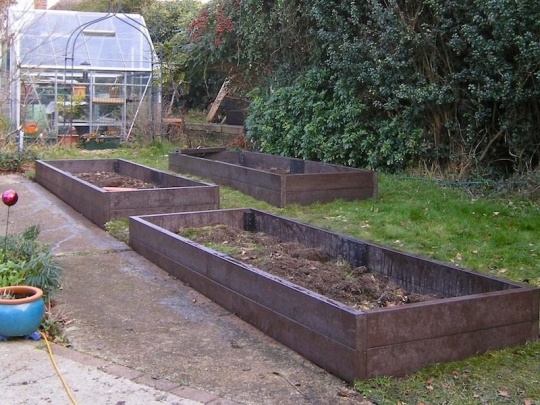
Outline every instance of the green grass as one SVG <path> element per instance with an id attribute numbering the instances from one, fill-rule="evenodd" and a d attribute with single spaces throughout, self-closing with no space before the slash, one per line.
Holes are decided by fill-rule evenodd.
<path id="1" fill-rule="evenodd" d="M 42 147 L 34 149 L 34 151 L 40 159 L 88 159 L 111 158 L 121 158 L 126 159 L 155 168 L 162 170 L 166 170 L 168 166 L 168 152 L 185 147 L 168 143 L 160 143 L 156 142 L 146 147 L 142 147 L 132 144 L 123 144 L 119 149 L 97 150 L 88 150 L 77 148 L 67 148 L 55 146 Z"/>
<path id="2" fill-rule="evenodd" d="M 406 378 L 394 378 L 382 377 L 356 383 L 356 389 L 377 404 L 453 404 L 457 405 L 468 404 L 520 404 L 533 403 L 540 398 L 540 344 L 528 344 L 515 348 L 491 352 L 461 361 L 429 366 L 417 372 Z"/>
<path id="3" fill-rule="evenodd" d="M 126 217 L 122 219 L 119 219 L 110 221 L 105 224 L 105 228 L 110 235 L 119 240 L 129 245 L 129 221 Z"/>
<path id="4" fill-rule="evenodd" d="M 445 187 L 432 180 L 400 177 L 380 174 L 379 179 L 379 198 L 352 202 L 341 201 L 304 207 L 295 205 L 284 208 L 277 208 L 244 195 L 227 187 L 221 187 L 221 208 L 254 207 L 389 247 L 456 264 L 477 272 L 540 286 L 539 250 L 540 246 L 540 203 L 518 197 L 477 197 L 467 190 Z M 379 378 L 357 383 L 355 388 L 376 404 L 540 404 L 540 343 L 536 342 L 515 348 L 493 352 L 458 362 L 429 366 L 405 378 Z M 155 145 L 145 149 L 123 148 L 92 157 L 121 157 L 165 171 L 168 164 L 167 151 L 179 148 L 172 145 Z M 50 150 L 43 154 L 43 158 L 89 158 L 87 153 L 79 151 Z"/>
<path id="5" fill-rule="evenodd" d="M 280 210 L 282 214 L 328 229 L 401 250 L 452 263 L 472 270 L 540 286 L 540 272 L 537 265 L 540 230 L 540 206 L 528 203 L 517 198 L 513 201 L 475 198 L 463 190 L 444 188 L 431 181 L 403 179 L 398 177 L 379 175 L 379 195 L 378 199 L 349 202 L 342 201 L 305 207 L 293 206 Z"/>

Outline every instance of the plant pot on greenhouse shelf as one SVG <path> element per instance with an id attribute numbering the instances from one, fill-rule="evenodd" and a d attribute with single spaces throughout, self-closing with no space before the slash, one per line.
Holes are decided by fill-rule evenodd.
<path id="1" fill-rule="evenodd" d="M 28 339 L 36 340 L 40 340 L 40 334 L 38 330 L 43 318 L 45 311 L 45 306 L 43 298 L 43 292 L 40 288 L 29 286 L 9 286 L 0 288 L 0 341 L 6 341 L 11 337 L 24 337 Z"/>

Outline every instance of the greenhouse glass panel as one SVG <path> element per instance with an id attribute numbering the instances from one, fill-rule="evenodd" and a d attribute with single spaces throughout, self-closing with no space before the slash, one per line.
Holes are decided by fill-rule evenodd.
<path id="1" fill-rule="evenodd" d="M 25 136 L 44 136 L 49 138 L 69 135 L 87 138 L 101 136 L 117 136 L 126 140 L 130 135 L 136 121 L 143 112 L 148 118 L 159 100 L 159 92 L 152 88 L 158 63 L 144 20 L 140 15 L 117 13 L 94 13 L 48 10 L 10 10 L 9 25 L 16 39 L 10 51 L 11 69 L 18 82 L 11 86 L 12 94 L 17 95 L 18 103 L 14 109 L 13 120 L 21 128 L 32 128 L 32 133 L 25 131 Z"/>
<path id="2" fill-rule="evenodd" d="M 20 41 L 20 56 L 23 66 L 61 66 L 65 64 L 66 59 L 75 66 L 85 61 L 98 68 L 113 68 L 150 70 L 155 56 L 143 18 L 138 15 L 121 15 L 101 13 L 87 13 L 68 11 L 37 10 L 33 12 L 25 11 L 13 11 L 13 28 L 17 30 Z"/>

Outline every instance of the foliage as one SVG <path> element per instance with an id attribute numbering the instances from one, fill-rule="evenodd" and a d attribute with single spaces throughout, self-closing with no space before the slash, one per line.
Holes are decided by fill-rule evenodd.
<path id="1" fill-rule="evenodd" d="M 254 92 L 246 123 L 248 135 L 258 149 L 266 153 L 298 157 L 311 160 L 317 160 L 352 166 L 383 167 L 403 167 L 422 153 L 422 132 L 414 129 L 407 133 L 396 119 L 387 122 L 377 133 L 369 124 L 369 113 L 359 99 L 348 93 L 343 83 L 334 81 L 328 69 L 311 69 L 298 78 L 292 85 L 281 87 L 264 97 Z"/>
<path id="2" fill-rule="evenodd" d="M 189 103 L 189 95 L 192 88 L 198 88 L 194 77 L 188 76 L 189 65 L 188 63 L 189 51 L 187 47 L 189 40 L 188 25 L 201 9 L 202 4 L 195 0 L 185 0 L 180 2 L 168 2 L 154 1 L 144 8 L 143 12 L 146 23 L 156 51 L 161 63 L 162 89 L 165 100 L 170 100 L 169 115 L 173 112 L 173 107 Z"/>
<path id="3" fill-rule="evenodd" d="M 60 286 L 60 282 L 62 273 L 62 269 L 54 260 L 51 249 L 37 241 L 40 231 L 39 227 L 35 226 L 31 226 L 20 234 L 8 235 L 1 239 L 0 243 L 3 249 L 1 257 L 0 270 L 0 286 L 14 285 L 13 283 L 34 286 L 42 289 L 46 295 L 51 296 Z"/>
<path id="4" fill-rule="evenodd" d="M 136 13 L 141 14 L 144 9 L 150 4 L 154 3 L 155 0 L 122 0 L 124 1 L 116 0 L 85 0 L 81 2 L 74 2 L 71 6 L 74 11 L 101 12 L 116 12 L 118 11 L 126 13 Z M 70 7 L 69 3 L 67 6 Z"/>
<path id="5" fill-rule="evenodd" d="M 25 267 L 25 262 L 15 262 L 11 260 L 7 260 L 4 256 L 4 251 L 0 251 L 0 287 L 9 286 L 20 285 L 24 283 Z"/>
<path id="6" fill-rule="evenodd" d="M 479 167 L 483 174 L 489 174 L 488 170 L 502 173 L 530 169 L 538 163 L 540 138 L 537 130 L 540 89 L 538 83 L 540 68 L 537 63 L 540 53 L 538 38 L 540 31 L 540 3 L 532 1 L 516 2 L 508 0 L 473 1 L 465 5 L 460 3 L 416 0 L 383 2 L 375 1 L 347 3 L 318 0 L 311 3 L 311 10 L 318 24 L 317 35 L 326 53 L 325 62 L 341 79 L 349 81 L 351 87 L 372 111 L 377 123 L 389 116 L 395 117 L 408 128 L 421 128 L 429 140 L 433 151 L 430 161 L 467 174 Z"/>
<path id="7" fill-rule="evenodd" d="M 245 69 L 244 80 L 254 86 L 276 87 L 290 84 L 295 77 L 313 64 L 317 64 L 320 53 L 312 34 L 312 29 L 314 21 L 309 10 L 309 3 L 300 0 L 284 1 L 261 2 L 256 0 L 244 0 L 242 1 L 232 1 L 230 8 L 225 1 L 223 6 L 230 9 L 229 16 L 233 21 L 238 63 Z"/>
<path id="8" fill-rule="evenodd" d="M 231 8 L 237 7 L 238 2 L 230 0 L 211 1 L 204 6 L 196 17 L 187 25 L 188 41 L 184 47 L 188 56 L 186 63 L 186 73 L 192 85 L 190 93 L 191 101 L 190 106 L 196 108 L 204 108 L 215 98 L 224 80 L 240 76 L 243 68 L 238 59 L 236 37 L 234 33 L 234 26 L 230 17 Z"/>
<path id="9" fill-rule="evenodd" d="M 58 112 L 60 122 L 64 121 L 68 122 L 75 118 L 82 118 L 85 113 L 85 95 L 75 95 L 71 97 L 66 97 L 60 94 L 57 99 L 56 108 Z"/>
<path id="10" fill-rule="evenodd" d="M 197 19 L 192 22 L 189 49 L 190 77 L 199 77 L 203 83 L 210 77 L 232 78 L 235 84 L 245 89 L 261 88 L 259 104 L 268 99 L 269 113 L 276 119 L 285 119 L 276 127 L 286 127 L 290 118 L 278 110 L 291 108 L 288 97 L 281 97 L 282 107 L 275 92 L 281 87 L 294 88 L 306 71 L 327 67 L 332 74 L 332 82 L 343 89 L 331 95 L 338 104 L 345 104 L 345 94 L 352 105 L 363 105 L 363 142 L 354 143 L 352 153 L 357 156 L 370 152 L 369 162 L 373 167 L 398 169 L 410 163 L 408 153 L 403 151 L 403 143 L 410 149 L 419 148 L 412 157 L 423 160 L 426 165 L 465 177 L 475 175 L 494 177 L 534 169 L 540 161 L 540 88 L 540 44 L 540 3 L 530 0 L 519 2 L 511 0 L 474 0 L 466 4 L 428 0 L 377 0 L 344 2 L 333 0 L 296 1 L 216 0 L 205 7 Z M 266 142 L 271 149 L 298 151 L 298 134 L 283 133 L 287 142 L 273 134 Z M 251 119 L 253 136 L 262 140 L 269 132 L 256 133 L 264 126 Z M 218 31 L 223 15 L 227 20 L 226 28 Z M 316 136 L 312 146 L 319 146 L 320 137 Z"/>
<path id="11" fill-rule="evenodd" d="M 31 163 L 36 160 L 36 156 L 35 152 L 29 151 L 22 152 L 0 152 L 0 172 L 21 172 L 24 165 Z"/>
<path id="12" fill-rule="evenodd" d="M 272 150 L 318 157 L 381 169 L 398 169 L 419 164 L 460 177 L 500 177 L 535 170 L 540 162 L 540 51 L 540 3 L 533 0 L 473 0 L 467 3 L 430 0 L 379 0 L 355 1 L 321 0 L 306 1 L 215 0 L 203 5 L 194 0 L 122 2 L 122 11 L 139 12 L 144 15 L 164 68 L 164 90 L 171 115 L 177 107 L 204 108 L 213 100 L 225 78 L 230 79 L 234 91 L 242 94 L 260 88 L 252 112 L 260 117 L 262 105 L 271 108 L 264 119 L 286 120 L 272 124 L 277 128 L 290 127 L 290 117 L 280 111 L 292 108 L 291 98 L 278 93 L 283 88 L 295 91 L 296 106 L 300 105 L 300 91 L 306 91 L 305 98 L 313 101 L 312 85 L 301 87 L 298 82 L 306 79 L 307 72 L 325 69 L 331 90 L 322 99 L 329 105 L 318 122 L 314 117 L 303 117 L 304 126 L 294 125 L 292 134 L 284 133 L 282 139 L 251 118 L 251 135 Z M 363 133 L 361 137 L 355 128 L 353 138 L 334 143 L 334 149 L 350 143 L 350 147 L 342 154 L 328 146 L 350 122 L 350 113 L 360 108 L 361 123 L 354 123 Z M 117 8 L 119 3 L 100 0 L 83 1 L 85 10 L 102 11 Z M 319 110 L 313 105 L 302 109 L 304 114 L 318 114 Z M 332 125 L 322 125 L 328 114 L 332 116 Z M 350 102 L 349 112 L 337 113 L 340 108 L 347 109 Z"/>
<path id="13" fill-rule="evenodd" d="M 45 335 L 49 341 L 59 344 L 63 344 L 67 345 L 69 342 L 65 334 L 64 328 L 67 323 L 67 319 L 61 315 L 58 311 L 52 311 L 48 310 L 50 311 L 46 311 L 46 315 L 42 321 L 40 328 L 41 333 Z"/>
<path id="14" fill-rule="evenodd" d="M 301 18 L 306 15 L 304 2 L 297 1 L 285 2 L 264 2 L 249 0 L 215 0 L 205 5 L 188 26 L 189 40 L 185 47 L 188 57 L 186 61 L 187 70 L 186 74 L 192 84 L 192 107 L 204 107 L 215 96 L 224 80 L 229 79 L 233 92 L 241 96 L 258 84 L 268 86 L 277 84 L 276 78 L 281 83 L 289 83 L 296 73 L 303 69 L 316 50 L 309 42 L 309 33 L 310 20 Z M 195 83 L 202 83 L 204 87 L 194 88 Z M 278 70 L 280 74 L 274 75 Z"/>

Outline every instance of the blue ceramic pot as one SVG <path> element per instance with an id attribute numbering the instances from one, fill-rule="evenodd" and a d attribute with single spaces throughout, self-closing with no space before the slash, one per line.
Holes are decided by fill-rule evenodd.
<path id="1" fill-rule="evenodd" d="M 45 311 L 45 305 L 43 299 L 43 291 L 37 287 L 27 286 L 11 286 L 0 288 L 0 340 L 4 340 L 10 337 L 29 336 L 37 332 L 42 321 Z M 7 293 L 12 298 L 5 298 Z"/>

